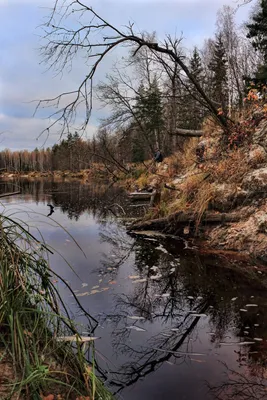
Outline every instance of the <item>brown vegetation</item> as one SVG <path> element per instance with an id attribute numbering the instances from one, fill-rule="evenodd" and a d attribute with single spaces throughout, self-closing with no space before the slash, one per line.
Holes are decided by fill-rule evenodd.
<path id="1" fill-rule="evenodd" d="M 248 131 L 248 135 L 243 135 L 242 141 L 234 146 L 226 144 L 221 130 L 215 128 L 215 133 L 206 127 L 204 144 L 205 150 L 202 162 L 198 161 L 196 151 L 198 144 L 198 140 L 192 139 L 185 144 L 183 152 L 179 152 L 173 155 L 158 166 L 155 173 L 145 175 L 146 185 L 162 187 L 162 199 L 160 204 L 149 212 L 143 227 L 138 224 L 138 229 L 144 229 L 144 227 L 181 234 L 185 225 L 191 226 L 190 230 L 191 234 L 200 234 L 209 239 L 213 246 L 233 250 L 244 251 L 254 256 L 264 258 L 265 251 L 267 244 L 266 190 L 267 186 L 267 155 L 265 146 L 267 134 L 267 115 L 262 107 L 261 116 L 253 126 L 252 131 Z M 244 126 L 250 125 L 255 113 L 259 114 L 259 108 L 257 103 L 250 106 L 250 113 L 246 110 L 247 120 L 241 119 Z M 259 134 L 263 135 L 263 128 L 265 133 L 260 146 L 256 144 Z M 136 183 L 142 182 L 142 175 Z M 216 214 L 209 214 L 214 210 Z"/>

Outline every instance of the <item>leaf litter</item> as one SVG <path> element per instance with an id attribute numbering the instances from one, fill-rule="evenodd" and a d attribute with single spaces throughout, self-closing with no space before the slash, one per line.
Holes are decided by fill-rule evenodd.
<path id="1" fill-rule="evenodd" d="M 133 280 L 132 283 L 143 283 L 147 281 L 147 279 L 146 278 L 142 278 L 142 279 Z"/>
<path id="2" fill-rule="evenodd" d="M 81 297 L 93 295 L 99 293 L 101 293 L 105 291 L 109 290 L 109 287 L 104 287 L 106 288 L 102 288 L 98 290 L 99 289 L 91 290 L 91 292 L 86 291 L 88 292 L 86 292 L 80 293 L 75 296 L 80 297 Z"/>
<path id="3" fill-rule="evenodd" d="M 140 275 L 131 275 L 130 274 L 129 279 L 140 279 L 141 278 Z"/>
<path id="4" fill-rule="evenodd" d="M 78 297 L 82 297 L 90 295 L 89 294 L 89 292 L 82 292 L 84 293 L 80 293 L 76 295 Z"/>
<path id="5" fill-rule="evenodd" d="M 65 336 L 57 337 L 56 339 L 57 341 L 70 342 L 76 342 L 76 341 L 84 343 L 94 341 L 101 338 L 99 337 L 91 337 L 83 336 L 79 337 L 78 335 L 75 335 L 71 336 Z"/>
<path id="6" fill-rule="evenodd" d="M 225 346 L 241 346 L 250 345 L 255 343 L 255 341 L 246 341 L 242 342 L 221 342 L 218 344 Z"/>
<path id="7" fill-rule="evenodd" d="M 207 314 L 203 314 L 205 313 L 201 314 L 193 313 L 190 315 L 193 317 L 207 317 Z"/>
<path id="8" fill-rule="evenodd" d="M 133 325 L 125 327 L 128 329 L 134 330 L 140 332 L 145 332 L 146 330 L 137 326 Z"/>

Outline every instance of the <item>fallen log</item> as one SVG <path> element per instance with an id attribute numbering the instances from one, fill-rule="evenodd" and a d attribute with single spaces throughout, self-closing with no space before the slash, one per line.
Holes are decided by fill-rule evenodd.
<path id="1" fill-rule="evenodd" d="M 153 193 L 154 192 L 133 192 L 129 194 L 129 198 L 135 200 L 150 200 Z"/>
<path id="2" fill-rule="evenodd" d="M 186 137 L 201 137 L 203 135 L 203 131 L 199 130 L 190 130 L 177 128 L 174 134 L 173 135 L 181 136 Z"/>
<path id="3" fill-rule="evenodd" d="M 193 212 L 184 212 L 180 211 L 171 215 L 167 217 L 135 223 L 127 229 L 130 233 L 132 231 L 147 230 L 152 231 L 154 230 L 167 232 L 176 231 L 180 229 L 182 231 L 185 226 L 190 224 L 195 225 L 199 217 Z M 241 217 L 240 213 L 232 213 L 226 214 L 222 213 L 207 212 L 203 216 L 201 220 L 201 224 L 217 224 L 229 222 L 236 222 L 240 221 Z"/>
<path id="4" fill-rule="evenodd" d="M 164 188 L 175 191 L 181 191 L 181 189 L 176 188 L 168 185 L 168 184 L 165 183 L 164 186 Z"/>
<path id="5" fill-rule="evenodd" d="M 16 195 L 22 193 L 19 191 L 15 192 L 11 192 L 2 194 L 0 194 L 0 198 L 11 196 Z"/>

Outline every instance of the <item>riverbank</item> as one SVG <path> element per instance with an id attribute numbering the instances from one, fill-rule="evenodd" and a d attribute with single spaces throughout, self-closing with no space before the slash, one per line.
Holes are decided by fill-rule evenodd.
<path id="1" fill-rule="evenodd" d="M 15 197 L 13 203 L 6 199 L 3 204 L 9 214 L 15 214 L 19 209 L 27 211 L 18 216 L 25 222 L 31 212 L 31 233 L 36 233 L 35 226 L 40 230 L 46 244 L 53 247 L 54 255 L 50 255 L 50 265 L 57 274 L 65 278 L 85 309 L 90 311 L 100 323 L 92 336 L 99 337 L 95 342 L 95 366 L 97 373 L 116 397 L 122 397 L 128 400 L 139 398 L 154 399 L 159 392 L 164 394 L 167 386 L 170 399 L 176 396 L 207 400 L 207 382 L 216 387 L 224 380 L 228 382 L 225 372 L 225 365 L 238 373 L 253 374 L 251 385 L 261 376 L 261 368 L 266 358 L 265 345 L 267 337 L 266 330 L 265 296 L 266 290 L 265 281 L 266 273 L 254 264 L 250 264 L 238 254 L 238 260 L 229 252 L 229 264 L 223 251 L 218 259 L 215 252 L 202 254 L 203 250 L 202 241 L 190 240 L 185 241 L 173 240 L 169 237 L 129 237 L 123 223 L 105 208 L 114 203 L 115 195 L 119 216 L 124 216 L 124 198 L 116 196 L 121 192 L 120 188 L 107 187 L 103 197 L 102 188 L 98 198 L 88 186 L 78 182 L 52 183 L 54 192 L 51 197 L 45 193 L 50 186 L 51 182 L 21 180 L 21 196 Z M 80 332 L 84 337 L 90 330 L 66 287 L 59 282 L 56 285 Z M 56 207 L 52 216 L 53 222 L 47 218 L 47 200 Z M 62 258 L 57 256 L 57 252 L 61 253 L 75 269 L 71 272 Z M 236 361 L 242 349 L 242 370 Z M 57 393 L 49 386 L 50 392 L 43 391 L 43 396 Z M 70 237 L 75 239 L 84 251 L 84 255 Z M 67 230 L 55 229 L 55 221 Z M 51 277 L 52 284 L 58 278 Z M 187 385 L 194 380 L 194 386 Z M 211 378 L 210 370 L 215 372 Z M 83 210 L 76 215 L 76 210 Z"/>
<path id="2" fill-rule="evenodd" d="M 56 181 L 78 180 L 87 183 L 107 180 L 130 191 L 158 192 L 153 205 L 146 213 L 144 219 L 131 227 L 131 231 L 148 229 L 202 240 L 210 248 L 238 252 L 266 263 L 267 231 L 267 113 L 265 108 L 250 106 L 246 115 L 241 118 L 227 134 L 210 119 L 203 124 L 203 137 L 193 138 L 187 141 L 183 149 L 156 165 L 150 161 L 138 164 L 127 165 L 127 172 L 113 170 L 110 175 L 103 165 L 93 165 L 91 169 L 79 171 L 65 171 L 17 173 L 2 172 L 1 179 L 15 179 L 26 178 L 31 180 L 42 179 L 50 179 Z"/>
<path id="3" fill-rule="evenodd" d="M 237 131 L 232 132 L 228 138 L 225 133 L 215 125 L 210 124 L 204 127 L 204 135 L 201 140 L 191 139 L 186 145 L 183 152 L 179 152 L 166 159 L 162 163 L 148 167 L 140 173 L 138 180 L 126 182 L 135 191 L 157 190 L 160 198 L 149 211 L 143 221 L 133 225 L 129 230 L 155 230 L 203 240 L 209 248 L 240 252 L 262 262 L 267 262 L 267 161 L 267 119 L 266 112 L 257 110 L 239 123 Z M 199 157 L 199 148 L 203 152 Z"/>
<path id="4" fill-rule="evenodd" d="M 74 171 L 46 171 L 22 172 L 18 172 L 2 171 L 0 175 L 0 178 L 4 180 L 11 179 L 23 179 L 21 178 L 30 179 L 44 179 L 44 178 L 57 180 L 70 179 L 77 179 L 85 181 L 90 179 L 93 170 L 87 169 L 86 170 Z"/>
<path id="5" fill-rule="evenodd" d="M 94 341 L 93 332 L 97 324 L 96 320 L 86 313 L 78 301 L 74 293 L 66 282 L 49 267 L 48 254 L 53 252 L 28 232 L 27 227 L 19 224 L 6 215 L 0 214 L 1 236 L 0 260 L 1 268 L 0 293 L 1 306 L 0 311 L 1 360 L 0 367 L 1 376 L 0 385 L 0 399 L 26 399 L 61 400 L 65 399 L 76 400 L 97 399 L 113 399 L 95 375 L 94 364 Z M 88 319 L 88 324 L 91 328 L 91 333 L 84 337 L 77 329 L 68 312 L 60 296 L 57 285 L 58 281 L 64 284 L 70 291 L 80 309 Z"/>

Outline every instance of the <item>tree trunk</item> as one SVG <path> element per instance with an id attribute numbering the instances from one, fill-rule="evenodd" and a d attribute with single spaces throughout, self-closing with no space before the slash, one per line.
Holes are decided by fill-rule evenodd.
<path id="1" fill-rule="evenodd" d="M 193 212 L 184 212 L 180 211 L 167 217 L 155 219 L 154 220 L 139 222 L 134 224 L 128 228 L 129 232 L 140 230 L 155 230 L 167 232 L 175 232 L 179 231 L 182 233 L 185 226 L 191 223 L 193 226 L 197 222 L 198 216 Z M 207 212 L 203 215 L 202 220 L 202 224 L 218 224 L 226 222 L 238 222 L 243 216 L 239 213 L 230 213 L 228 214 Z"/>
<path id="2" fill-rule="evenodd" d="M 174 135 L 186 137 L 199 137 L 203 136 L 203 131 L 199 130 L 191 130 L 176 128 L 176 131 L 172 134 Z"/>

